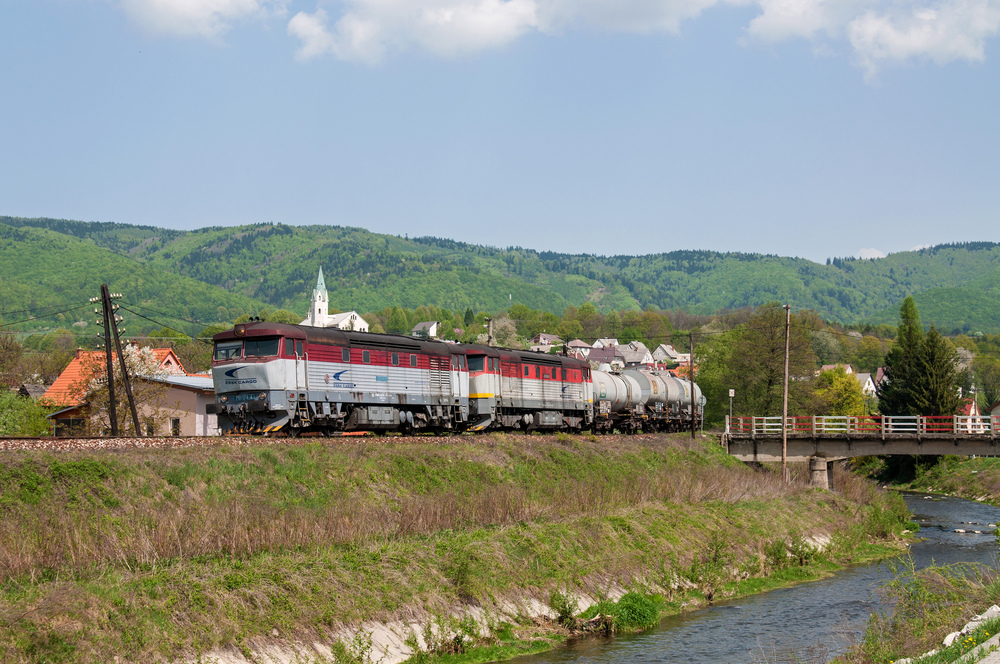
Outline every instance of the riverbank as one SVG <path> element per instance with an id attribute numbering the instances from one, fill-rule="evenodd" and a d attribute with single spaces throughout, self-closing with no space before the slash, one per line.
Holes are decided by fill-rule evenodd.
<path id="1" fill-rule="evenodd" d="M 799 580 L 886 551 L 874 545 L 897 540 L 907 520 L 903 503 L 847 473 L 834 477 L 838 494 L 810 489 L 801 480 L 787 487 L 771 472 L 751 469 L 725 455 L 713 438 L 657 435 L 622 437 L 488 435 L 480 437 L 363 439 L 344 442 L 262 442 L 238 447 L 73 452 L 25 451 L 0 453 L 3 519 L 0 523 L 0 659 L 12 662 L 243 661 L 327 659 L 346 663 L 373 654 L 385 662 L 429 658 L 481 648 L 478 656 L 496 659 L 559 642 L 569 632 L 557 622 L 561 600 L 577 600 L 577 609 L 633 591 L 660 598 L 665 610 Z M 392 626 L 389 643 L 371 643 L 377 625 Z M 807 537 L 830 538 L 824 553 L 816 554 Z"/>

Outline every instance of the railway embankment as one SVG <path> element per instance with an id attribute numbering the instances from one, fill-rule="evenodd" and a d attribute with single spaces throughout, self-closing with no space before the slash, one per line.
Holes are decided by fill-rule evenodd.
<path id="1" fill-rule="evenodd" d="M 303 440 L 241 440 L 92 443 L 37 450 L 23 444 L 0 446 L 0 660 L 7 662 L 291 661 L 428 661 L 466 652 L 465 661 L 490 661 L 549 647 L 572 634 L 638 628 L 667 612 L 813 578 L 899 548 L 908 517 L 903 501 L 846 472 L 835 475 L 833 492 L 808 488 L 805 475 L 786 486 L 773 471 L 749 468 L 724 454 L 713 436 L 532 436 L 493 434 L 477 436 Z"/>

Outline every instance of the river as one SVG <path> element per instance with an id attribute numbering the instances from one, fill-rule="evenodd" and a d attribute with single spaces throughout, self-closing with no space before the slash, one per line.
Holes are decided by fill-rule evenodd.
<path id="1" fill-rule="evenodd" d="M 655 627 L 640 634 L 603 639 L 588 638 L 571 641 L 555 650 L 514 660 L 518 664 L 551 664 L 571 662 L 582 664 L 702 664 L 733 664 L 793 662 L 823 663 L 841 653 L 862 634 L 869 615 L 881 606 L 877 587 L 891 575 L 887 562 L 852 567 L 830 578 L 728 602 L 720 602 L 708 608 L 666 618 Z M 1000 508 L 956 498 L 903 494 L 924 540 L 910 546 L 915 567 L 960 562 L 993 563 L 997 549 L 991 526 L 1000 520 Z M 988 531 L 983 534 L 953 532 L 957 529 Z M 966 525 L 971 522 L 985 525 Z"/>

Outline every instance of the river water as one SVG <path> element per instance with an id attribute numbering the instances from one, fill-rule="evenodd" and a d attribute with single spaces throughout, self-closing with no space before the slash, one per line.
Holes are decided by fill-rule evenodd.
<path id="1" fill-rule="evenodd" d="M 581 664 L 733 664 L 793 662 L 825 662 L 841 653 L 862 634 L 869 615 L 880 607 L 879 585 L 891 576 L 889 565 L 885 562 L 850 568 L 830 578 L 728 602 L 720 602 L 709 608 L 666 618 L 657 626 L 640 634 L 604 639 L 576 639 L 553 651 L 514 660 L 518 664 L 549 664 L 573 662 Z M 903 495 L 921 530 L 920 535 L 925 541 L 912 544 L 911 553 L 916 568 L 959 562 L 994 563 L 997 547 L 991 525 L 1000 521 L 1000 508 L 954 498 L 907 494 Z M 982 530 L 985 534 L 955 533 L 955 529 Z"/>

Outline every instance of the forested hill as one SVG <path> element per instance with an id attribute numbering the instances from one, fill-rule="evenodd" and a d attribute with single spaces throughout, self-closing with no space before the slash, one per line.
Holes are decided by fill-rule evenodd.
<path id="1" fill-rule="evenodd" d="M 754 306 L 775 300 L 814 310 L 827 319 L 844 323 L 894 321 L 900 300 L 913 293 L 924 320 L 947 330 L 1000 332 L 1000 245 L 993 243 L 943 245 L 879 259 L 834 259 L 824 266 L 804 259 L 768 255 L 688 251 L 641 256 L 571 255 L 512 247 L 494 248 L 429 237 L 405 239 L 349 227 L 270 224 L 207 228 L 188 232 L 125 224 L 0 217 L 0 228 L 43 229 L 75 243 L 123 256 L 158 275 L 177 275 L 242 296 L 240 302 L 262 302 L 304 314 L 318 270 L 322 265 L 333 308 L 371 311 L 394 305 L 412 308 L 428 303 L 451 309 L 501 310 L 512 302 L 557 313 L 590 300 L 603 310 L 636 308 L 683 309 L 693 313 L 712 313 L 721 309 Z M 26 243 L 19 252 L 40 252 L 37 244 Z M 0 270 L 5 282 L 12 275 L 5 264 Z M 53 270 L 60 269 L 42 256 L 36 256 Z"/>

